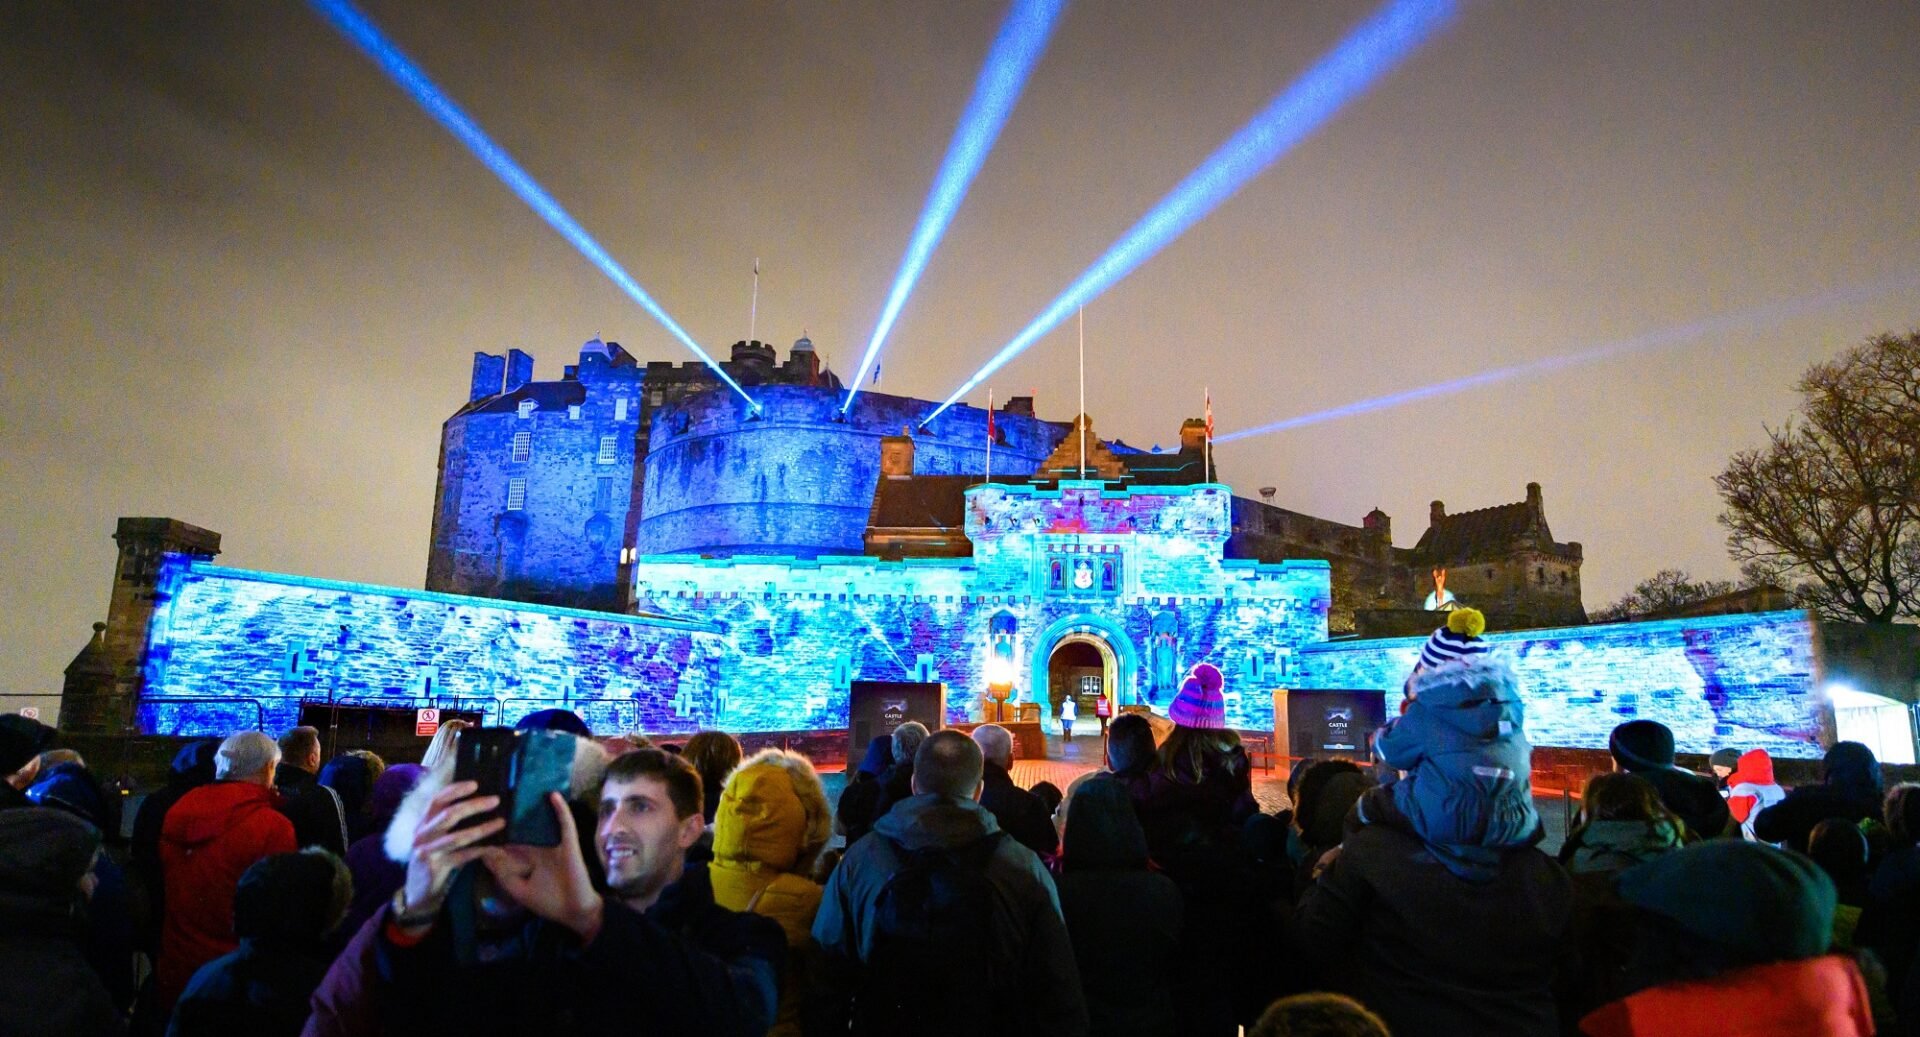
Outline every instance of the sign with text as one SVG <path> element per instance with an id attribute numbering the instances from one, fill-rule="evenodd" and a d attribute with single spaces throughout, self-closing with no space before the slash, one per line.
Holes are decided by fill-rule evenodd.
<path id="1" fill-rule="evenodd" d="M 416 711 L 415 733 L 417 737 L 431 737 L 436 734 L 440 723 L 440 711 L 436 708 L 421 708 Z"/>

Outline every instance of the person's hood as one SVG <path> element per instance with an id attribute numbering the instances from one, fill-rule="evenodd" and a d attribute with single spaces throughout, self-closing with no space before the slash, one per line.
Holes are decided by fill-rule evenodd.
<path id="1" fill-rule="evenodd" d="M 873 831 L 897 843 L 908 850 L 965 846 L 1000 830 L 995 817 L 973 800 L 963 800 L 931 794 L 920 794 L 898 802 L 874 824 Z"/>
<path id="2" fill-rule="evenodd" d="M 44 807 L 24 807 L 0 812 L 0 905 L 10 913 L 23 909 L 64 912 L 80 900 L 79 881 L 88 871 L 101 844 L 100 830 L 71 814 Z"/>
<path id="3" fill-rule="evenodd" d="M 344 753 L 327 762 L 322 768 L 317 779 L 318 783 L 334 790 L 339 796 L 348 816 L 357 816 L 365 807 L 371 794 L 374 777 L 372 764 L 362 757 Z"/>
<path id="4" fill-rule="evenodd" d="M 893 762 L 890 736 L 880 736 L 870 739 L 857 772 L 879 777 Z"/>
<path id="5" fill-rule="evenodd" d="M 374 827 L 380 829 L 387 825 L 407 794 L 421 779 L 425 772 L 424 768 L 417 764 L 396 764 L 388 767 L 374 783 L 368 802 L 368 811 Z"/>
<path id="6" fill-rule="evenodd" d="M 1080 783 L 1073 794 L 1063 835 L 1063 859 L 1066 870 L 1099 869 L 1143 870 L 1149 861 L 1145 834 L 1125 786 L 1113 777 L 1099 776 Z"/>
<path id="7" fill-rule="evenodd" d="M 1364 772 L 1343 770 L 1331 775 L 1309 802 L 1310 815 L 1295 818 L 1304 839 L 1310 846 L 1329 846 L 1341 843 L 1345 819 L 1355 803 L 1373 783 Z"/>
<path id="8" fill-rule="evenodd" d="M 166 812 L 161 839 L 190 850 L 205 846 L 255 813 L 275 809 L 277 797 L 273 790 L 250 782 L 234 781 L 219 781 L 190 791 Z"/>
<path id="9" fill-rule="evenodd" d="M 96 826 L 103 826 L 108 813 L 108 801 L 96 778 L 79 762 L 68 762 L 59 765 L 44 773 L 27 792 L 29 800 L 41 805 L 65 810 Z"/>
<path id="10" fill-rule="evenodd" d="M 256 940 L 263 945 L 299 949 L 316 948 L 338 920 L 337 913 L 345 910 L 346 902 L 336 896 L 336 869 L 335 859 L 318 851 L 274 855 L 255 862 L 240 876 L 234 897 L 234 927 L 237 937 Z"/>
<path id="11" fill-rule="evenodd" d="M 1609 750 L 1624 771 L 1636 772 L 1674 767 L 1675 743 L 1673 732 L 1663 724 L 1650 720 L 1635 720 L 1618 725 L 1610 735 Z"/>
<path id="12" fill-rule="evenodd" d="M 178 751 L 171 762 L 168 781 L 170 785 L 191 788 L 210 783 L 215 780 L 219 740 L 206 739 L 189 743 Z"/>
<path id="13" fill-rule="evenodd" d="M 713 852 L 717 861 L 754 864 L 780 872 L 792 872 L 812 863 L 801 859 L 810 847 L 816 851 L 824 843 L 831 816 L 818 782 L 806 783 L 778 761 L 751 760 L 737 768 L 727 782 L 715 814 Z M 810 815 L 822 819 L 822 824 L 809 825 Z"/>
<path id="14" fill-rule="evenodd" d="M 1768 785 L 1775 784 L 1774 765 L 1769 754 L 1764 749 L 1753 749 L 1741 755 L 1736 768 L 1726 779 L 1729 788 L 1741 784 Z"/>
<path id="15" fill-rule="evenodd" d="M 1650 821 L 1628 819 L 1591 821 L 1581 832 L 1580 845 L 1574 856 L 1575 871 L 1586 870 L 1579 866 L 1600 858 L 1621 857 L 1643 862 L 1677 849 L 1681 843 L 1680 833 L 1673 822 L 1663 819 Z"/>
<path id="16" fill-rule="evenodd" d="M 451 782 L 457 753 L 445 753 L 433 768 L 424 770 L 409 792 L 405 793 L 387 825 L 382 845 L 387 856 L 395 862 L 405 863 L 411 859 L 413 835 L 424 818 L 430 800 Z M 577 803 L 596 799 L 610 758 L 604 747 L 590 739 L 580 739 L 574 753 L 570 779 L 570 798 Z"/>
<path id="17" fill-rule="evenodd" d="M 1880 766 L 1870 748 L 1858 742 L 1844 741 L 1836 743 L 1827 753 L 1822 766 L 1823 783 L 1835 789 L 1849 800 L 1878 805 L 1883 792 Z"/>
<path id="18" fill-rule="evenodd" d="M 12 774 L 26 766 L 31 760 L 49 747 L 55 736 L 55 729 L 32 718 L 15 713 L 0 714 L 0 776 Z"/>
<path id="19" fill-rule="evenodd" d="M 1422 672 L 1413 679 L 1410 687 L 1415 697 L 1408 707 L 1409 713 L 1417 711 L 1476 741 L 1487 741 L 1521 732 L 1525 720 L 1517 675 L 1504 659 L 1496 655 L 1479 655 Z"/>
<path id="20" fill-rule="evenodd" d="M 515 725 L 516 730 L 542 730 L 557 731 L 573 735 L 584 740 L 592 740 L 592 732 L 586 723 L 574 712 L 556 707 L 534 711 L 522 717 Z"/>
<path id="21" fill-rule="evenodd" d="M 1623 901 L 1669 919 L 1702 940 L 1739 950 L 1750 961 L 1795 960 L 1825 953 L 1831 941 L 1831 927 L 1837 904 L 1837 891 L 1831 879 L 1810 859 L 1759 843 L 1735 839 L 1712 839 L 1669 853 L 1620 873 L 1615 885 Z"/>

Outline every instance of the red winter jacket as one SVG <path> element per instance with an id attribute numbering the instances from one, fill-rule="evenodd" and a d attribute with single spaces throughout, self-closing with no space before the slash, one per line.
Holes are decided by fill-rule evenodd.
<path id="1" fill-rule="evenodd" d="M 261 858 L 298 849 L 292 823 L 276 809 L 277 796 L 272 789 L 248 782 L 222 781 L 189 791 L 166 813 L 160 840 L 160 854 L 165 893 L 165 908 L 159 957 L 155 967 L 155 995 L 162 1009 L 169 1011 L 195 971 L 208 961 L 237 949 L 233 918 L 235 893 L 242 873 Z"/>
<path id="2" fill-rule="evenodd" d="M 1580 1022 L 1580 1032 L 1591 1037 L 1690 1037 L 1708 1033 L 1723 1037 L 1870 1037 L 1874 1032 L 1866 987 L 1854 960 L 1837 954 L 1810 959 L 1752 966 L 1705 981 L 1677 983 L 1651 988 L 1599 1008 Z"/>

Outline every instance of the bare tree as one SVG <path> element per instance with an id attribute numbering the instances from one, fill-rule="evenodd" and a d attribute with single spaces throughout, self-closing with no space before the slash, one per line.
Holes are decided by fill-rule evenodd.
<path id="1" fill-rule="evenodd" d="M 1620 599 L 1591 613 L 1591 621 L 1599 623 L 1620 621 L 1631 617 L 1670 610 L 1729 593 L 1737 589 L 1733 582 L 1724 580 L 1695 580 L 1686 570 L 1664 569 L 1641 581 L 1627 594 Z"/>
<path id="2" fill-rule="evenodd" d="M 1767 446 L 1737 453 L 1715 480 L 1726 507 L 1719 521 L 1729 530 L 1729 550 L 1746 575 L 1792 588 L 1801 600 L 1827 617 L 1877 623 L 1920 615 L 1920 330 L 1903 336 L 1879 335 L 1833 361 L 1812 366 L 1795 386 L 1803 398 L 1799 416 L 1768 432 Z"/>

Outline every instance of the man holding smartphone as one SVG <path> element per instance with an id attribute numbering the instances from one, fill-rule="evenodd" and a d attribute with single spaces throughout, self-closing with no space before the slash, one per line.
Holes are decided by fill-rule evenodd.
<path id="1" fill-rule="evenodd" d="M 703 833 L 701 781 L 689 763 L 658 749 L 626 752 L 611 762 L 599 791 L 595 845 L 607 876 L 604 893 L 591 878 L 574 818 L 560 793 L 549 797 L 562 836 L 554 847 L 483 844 L 507 825 L 502 817 L 462 825 L 499 807 L 499 797 L 479 795 L 475 781 L 454 782 L 432 797 L 415 832 L 405 885 L 374 922 L 372 961 L 384 1028 L 393 1033 L 521 1033 L 574 1024 L 629 1028 L 639 1021 L 662 1032 L 762 1035 L 774 1020 L 786 947 L 783 932 L 772 920 L 717 907 L 704 865 L 685 863 L 685 852 Z M 449 889 L 458 870 L 469 865 L 485 868 L 493 889 L 479 899 L 507 900 L 530 916 L 514 941 L 493 946 L 471 967 L 458 966 L 451 933 Z M 315 1000 L 317 1011 L 307 1033 L 340 1032 L 326 1023 L 327 1003 L 365 998 L 368 991 L 331 989 L 337 977 L 330 975 Z M 333 970 L 346 987 L 353 987 L 350 949 Z"/>

